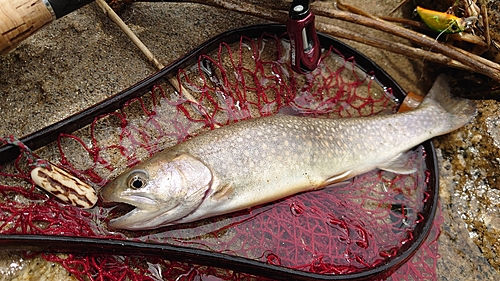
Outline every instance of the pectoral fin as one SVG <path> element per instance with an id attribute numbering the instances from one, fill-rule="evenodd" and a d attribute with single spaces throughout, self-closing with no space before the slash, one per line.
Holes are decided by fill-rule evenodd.
<path id="1" fill-rule="evenodd" d="M 232 183 L 230 183 L 219 187 L 211 196 L 212 199 L 215 200 L 221 200 L 228 199 L 232 196 L 234 192 L 234 188 Z"/>
<path id="2" fill-rule="evenodd" d="M 379 169 L 399 174 L 411 174 L 415 172 L 416 168 L 412 167 L 408 164 L 410 164 L 409 158 L 410 156 L 410 152 L 406 152 L 408 153 L 401 153 L 385 164 L 381 165 L 378 167 Z"/>
<path id="3" fill-rule="evenodd" d="M 351 178 L 352 178 L 352 170 L 348 170 L 343 173 L 336 175 L 327 179 L 322 186 L 323 187 L 335 185 L 337 184 L 344 185 L 344 183 L 347 183 L 347 180 Z"/>

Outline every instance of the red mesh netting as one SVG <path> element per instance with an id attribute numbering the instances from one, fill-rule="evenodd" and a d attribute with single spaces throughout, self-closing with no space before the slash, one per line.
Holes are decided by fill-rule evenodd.
<path id="1" fill-rule="evenodd" d="M 310 272 L 326 274 L 353 273 L 373 268 L 400 253 L 401 245 L 413 242 L 413 230 L 422 220 L 421 211 L 428 197 L 426 193 L 429 173 L 425 163 L 426 152 L 420 146 L 412 153 L 411 165 L 418 169 L 413 175 L 398 175 L 376 170 L 357 177 L 348 184 L 296 195 L 271 204 L 224 216 L 184 225 L 163 228 L 158 230 L 133 232 L 108 229 L 106 224 L 110 218 L 123 214 L 122 209 L 97 206 L 90 210 L 83 210 L 64 205 L 37 189 L 29 176 L 30 168 L 24 154 L 0 171 L 0 234 L 42 234 L 125 239 L 177 245 L 225 253 Z M 183 87 L 179 93 L 168 84 L 156 85 L 147 96 L 129 101 L 121 110 L 96 118 L 91 125 L 71 135 L 62 134 L 56 143 L 36 152 L 40 157 L 60 165 L 99 188 L 126 168 L 163 149 L 197 134 L 238 120 L 274 114 L 284 107 L 290 107 L 304 114 L 321 117 L 338 118 L 393 113 L 396 106 L 389 90 L 378 84 L 371 74 L 357 69 L 354 58 L 345 58 L 333 48 L 325 51 L 319 68 L 307 75 L 296 75 L 290 68 L 288 58 L 288 43 L 277 36 L 267 35 L 256 39 L 242 37 L 237 44 L 221 43 L 218 50 L 199 57 L 197 64 L 183 69 L 174 77 Z M 47 260 L 59 262 L 80 280 L 161 280 L 197 280 L 200 276 L 230 280 L 253 279 L 250 275 L 209 267 L 151 258 L 113 256 L 109 255 L 65 255 L 43 254 Z M 435 279 L 438 227 L 435 226 L 427 242 L 413 259 L 392 275 L 395 280 L 412 279 Z M 195 99 L 186 99 L 189 94 Z"/>

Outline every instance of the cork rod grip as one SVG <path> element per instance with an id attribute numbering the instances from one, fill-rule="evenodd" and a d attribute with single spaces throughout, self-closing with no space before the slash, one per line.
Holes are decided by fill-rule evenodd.
<path id="1" fill-rule="evenodd" d="M 0 54 L 5 54 L 17 46 L 22 41 L 34 33 L 42 27 L 55 19 L 55 15 L 50 9 L 50 5 L 48 5 L 42 0 L 0 0 Z"/>

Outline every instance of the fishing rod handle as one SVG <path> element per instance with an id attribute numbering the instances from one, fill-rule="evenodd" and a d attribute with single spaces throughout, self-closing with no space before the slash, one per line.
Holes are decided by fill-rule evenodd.
<path id="1" fill-rule="evenodd" d="M 6 54 L 17 46 L 21 42 L 36 32 L 42 27 L 56 19 L 61 17 L 93 1 L 94 0 L 0 0 L 0 55 Z"/>

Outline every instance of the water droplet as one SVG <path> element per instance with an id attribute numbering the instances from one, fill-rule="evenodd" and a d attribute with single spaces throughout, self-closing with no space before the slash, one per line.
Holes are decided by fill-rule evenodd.
<path id="1" fill-rule="evenodd" d="M 304 213 L 304 207 L 294 202 L 290 205 L 290 210 L 294 216 L 298 216 Z"/>

